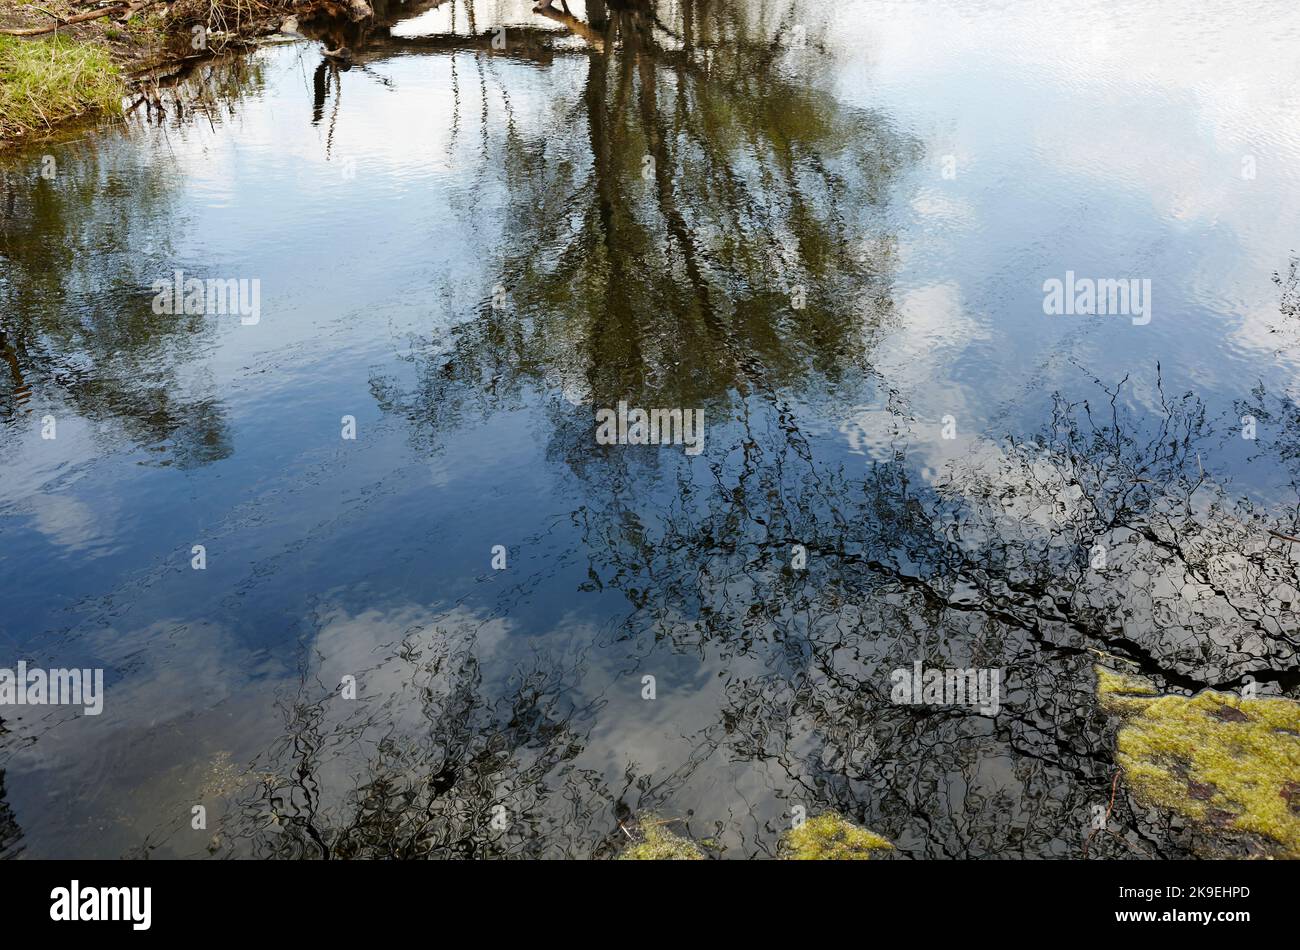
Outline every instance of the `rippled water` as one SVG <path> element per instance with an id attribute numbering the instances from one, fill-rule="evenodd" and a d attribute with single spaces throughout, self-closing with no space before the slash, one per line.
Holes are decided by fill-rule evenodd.
<path id="1" fill-rule="evenodd" d="M 539 15 L 524 3 L 377 5 L 389 31 L 320 34 L 354 53 L 340 70 L 306 40 L 200 66 L 181 105 L 135 110 L 127 123 L 0 157 L 0 665 L 105 668 L 104 709 L 4 707 L 0 729 L 0 854 L 38 856 L 610 856 L 623 843 L 620 821 L 657 813 L 728 858 L 769 854 L 794 814 L 836 809 L 918 857 L 1080 856 L 1094 805 L 1111 795 L 1114 728 L 1096 707 L 1093 663 L 1109 659 L 1180 690 L 1258 682 L 1261 694 L 1300 694 L 1296 609 L 1300 467 L 1300 328 L 1295 271 L 1300 232 L 1300 13 L 1292 3 L 938 2 L 689 2 Z M 891 671 L 914 665 L 1003 669 L 1000 712 L 891 702 Z M 704 450 L 597 444 L 593 414 L 618 404 L 703 411 Z M 1077 277 L 1150 280 L 1150 318 L 1044 314 L 1044 281 Z M 184 276 L 260 281 L 256 315 L 156 314 L 154 284 Z M 1180 855 L 1188 844 L 1155 816 L 1120 804 L 1105 857 Z"/>

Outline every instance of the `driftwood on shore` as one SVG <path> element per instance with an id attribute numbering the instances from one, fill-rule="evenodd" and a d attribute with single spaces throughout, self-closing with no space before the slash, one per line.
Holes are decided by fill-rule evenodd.
<path id="1" fill-rule="evenodd" d="M 0 34 L 19 36 L 34 36 L 46 34 L 56 31 L 60 26 L 73 25 L 115 15 L 121 18 L 129 17 L 139 10 L 159 2 L 159 0 L 141 0 L 135 4 L 121 3 L 115 4 L 96 10 L 74 15 L 65 19 L 43 11 L 54 18 L 54 22 L 40 27 L 0 29 Z"/>
<path id="2" fill-rule="evenodd" d="M 160 0 L 139 0 L 134 4 L 126 2 L 113 3 L 105 7 L 64 18 L 41 8 L 37 8 L 53 18 L 52 23 L 37 27 L 21 27 L 0 29 L 0 34 L 18 36 L 37 36 L 54 32 L 60 27 L 89 22 L 112 16 L 118 19 L 126 19 L 140 10 L 160 2 Z M 339 7 L 345 17 L 355 23 L 374 18 L 374 11 L 368 0 L 321 0 L 297 5 L 315 7 Z"/>
<path id="3" fill-rule="evenodd" d="M 369 19 L 374 18 L 374 11 L 370 4 L 367 0 L 337 0 L 344 8 L 348 17 L 354 22 L 358 22 Z"/>

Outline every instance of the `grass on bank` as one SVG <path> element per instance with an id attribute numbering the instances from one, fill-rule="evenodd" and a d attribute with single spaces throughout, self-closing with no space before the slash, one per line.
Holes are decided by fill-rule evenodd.
<path id="1" fill-rule="evenodd" d="M 91 43 L 82 43 L 56 36 L 29 39 L 0 35 L 0 141 L 45 131 L 70 118 L 94 112 L 113 114 L 120 111 L 125 88 L 122 74 L 107 51 Z"/>

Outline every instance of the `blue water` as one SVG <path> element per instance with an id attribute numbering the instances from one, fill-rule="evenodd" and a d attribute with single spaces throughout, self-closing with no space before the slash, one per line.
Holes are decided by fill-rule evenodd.
<path id="1" fill-rule="evenodd" d="M 600 47 L 521 3 L 438 5 L 356 45 L 351 69 L 332 69 L 307 38 L 200 65 L 161 122 L 150 112 L 0 156 L 0 318 L 7 369 L 0 382 L 0 663 L 105 669 L 104 714 L 65 707 L 0 708 L 1 853 L 34 856 L 607 856 L 623 844 L 620 822 L 656 813 L 732 858 L 770 854 L 795 811 L 839 810 L 917 857 L 1079 856 L 1093 805 L 1110 795 L 1114 736 L 1094 700 L 1096 650 L 1178 688 L 1236 688 L 1251 674 L 1268 694 L 1297 695 L 1296 561 L 1296 505 L 1300 336 L 1292 271 L 1300 243 L 1300 13 L 1289 3 L 933 3 L 731 3 L 661 6 L 662 29 L 638 13 L 572 9 L 581 22 L 607 23 Z M 1000 715 L 891 703 L 889 671 L 918 661 L 1007 670 Z M 592 413 L 618 403 L 704 411 L 705 448 L 597 445 Z M 1151 317 L 1044 314 L 1044 280 L 1076 276 L 1151 281 Z M 155 314 L 153 282 L 184 275 L 260 281 L 259 317 Z M 1184 845 L 1133 810 L 1101 853 L 1116 858 L 1183 854 Z M 1184 545 L 1176 558 L 1142 532 Z M 1112 567 L 1088 568 L 1098 542 Z"/>

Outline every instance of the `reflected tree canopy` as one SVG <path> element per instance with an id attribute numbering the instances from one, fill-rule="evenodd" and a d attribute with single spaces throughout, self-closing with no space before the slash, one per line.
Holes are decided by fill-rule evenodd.
<path id="1" fill-rule="evenodd" d="M 121 141 L 102 149 L 72 146 L 59 151 L 59 164 L 45 167 L 46 157 L 36 153 L 0 169 L 0 356 L 6 366 L 0 374 L 0 419 L 10 424 L 67 406 L 74 414 L 94 421 L 107 438 L 156 451 L 162 463 L 190 467 L 225 458 L 232 450 L 220 399 L 181 378 L 180 366 L 202 352 L 213 336 L 210 317 L 152 312 L 152 282 L 170 273 L 174 256 L 171 226 L 180 213 L 172 194 L 176 183 L 170 168 L 144 165 Z M 203 114 L 209 122 L 230 114 L 239 98 L 259 81 L 258 71 L 238 61 L 222 61 L 187 74 L 181 89 L 156 92 L 130 118 L 142 127 L 174 128 Z"/>
<path id="2" fill-rule="evenodd" d="M 479 317 L 458 326 L 453 347 L 427 355 L 418 392 L 379 387 L 384 407 L 421 416 L 432 428 L 477 397 L 492 405 L 526 382 L 557 388 L 592 405 L 711 406 L 720 413 L 734 395 L 785 386 L 813 373 L 829 379 L 863 371 L 874 331 L 890 316 L 889 282 L 894 243 L 886 222 L 886 196 L 895 173 L 917 158 L 917 146 L 873 114 L 844 107 L 791 68 L 787 33 L 794 13 L 768 21 L 760 4 L 686 2 L 666 25 L 647 7 L 612 9 L 593 4 L 589 23 L 551 9 L 543 12 L 582 39 L 564 55 L 586 58 L 583 88 L 557 87 L 550 107 L 560 121 L 534 133 L 513 119 L 508 88 L 499 89 L 505 131 L 484 144 L 483 169 L 504 177 L 509 194 L 497 282 L 482 289 Z"/>
<path id="3" fill-rule="evenodd" d="M 348 757 L 355 794 L 309 834 L 292 822 L 249 834 L 259 853 L 354 855 L 603 855 L 620 846 L 619 823 L 629 814 L 672 806 L 704 763 L 726 767 L 760 803 L 716 827 L 686 826 L 740 854 L 770 853 L 794 806 L 836 810 L 894 839 L 905 856 L 1082 856 L 1096 802 L 1106 803 L 1114 778 L 1114 726 L 1096 705 L 1094 664 L 1140 673 L 1173 690 L 1236 690 L 1253 681 L 1269 694 L 1297 695 L 1295 597 L 1294 503 L 1260 509 L 1206 467 L 1211 448 L 1232 432 L 1193 395 L 1161 396 L 1161 411 L 1148 417 L 1125 408 L 1125 381 L 1093 380 L 1094 397 L 1076 403 L 1058 395 L 1049 422 L 1035 438 L 979 442 L 963 460 L 929 476 L 909 447 L 909 408 L 870 368 L 873 337 L 891 319 L 889 181 L 916 156 L 915 146 L 873 114 L 844 108 L 793 73 L 783 43 L 790 18 L 765 22 L 750 5 L 682 3 L 666 24 L 647 9 L 590 7 L 587 20 L 554 9 L 539 13 L 571 30 L 587 63 L 584 87 L 556 92 L 564 134 L 533 135 L 514 123 L 486 142 L 488 165 L 508 181 L 510 201 L 496 284 L 445 341 L 413 341 L 417 386 L 375 378 L 380 406 L 406 419 L 417 442 L 436 448 L 447 429 L 520 401 L 529 387 L 563 391 L 548 410 L 550 452 L 582 485 L 583 503 L 571 513 L 592 590 L 623 593 L 626 618 L 599 646 L 624 657 L 623 676 L 656 651 L 711 659 L 727 670 L 717 716 L 684 719 L 680 758 L 651 774 L 630 763 L 622 780 L 578 765 L 588 737 L 570 697 L 601 672 L 541 657 L 533 675 L 557 692 L 509 691 L 495 705 L 477 696 L 478 665 L 466 664 L 463 704 L 367 763 Z M 851 375 L 877 384 L 894 419 L 894 439 L 855 467 L 818 457 L 794 400 Z M 704 406 L 714 422 L 706 474 L 673 455 L 604 450 L 592 438 L 592 409 L 620 401 L 649 406 Z M 891 702 L 890 671 L 925 666 L 990 666 L 1007 671 L 1001 716 Z M 1174 857 L 1195 851 L 1190 831 L 1122 799 L 1109 834 L 1090 842 L 1090 857 Z M 238 828 L 266 819 L 265 798 L 253 796 Z M 271 803 L 312 799 L 302 790 L 268 792 Z M 511 832 L 492 832 L 494 808 L 508 809 Z M 514 805 L 525 799 L 530 824 L 521 838 Z M 808 551 L 807 571 L 789 567 L 796 544 Z M 480 722 L 477 731 L 450 735 L 446 722 Z"/>
<path id="4" fill-rule="evenodd" d="M 466 188 L 500 204 L 446 206 L 489 258 L 445 294 L 446 329 L 410 330 L 359 351 L 381 431 L 422 459 L 455 444 L 456 433 L 520 409 L 556 475 L 560 523 L 521 526 L 547 552 L 498 584 L 472 579 L 472 622 L 443 602 L 391 641 L 371 643 L 361 670 L 334 662 L 366 623 L 331 641 L 319 626 L 301 642 L 301 675 L 281 692 L 273 739 L 242 771 L 242 786 L 215 818 L 208 855 L 298 858 L 611 856 L 625 845 L 628 818 L 664 813 L 726 856 L 771 854 L 795 811 L 835 810 L 892 840 L 902 857 L 1179 857 L 1202 847 L 1180 823 L 1119 795 L 1108 834 L 1090 840 L 1091 818 L 1115 787 L 1115 724 L 1097 704 L 1095 665 L 1143 675 L 1170 692 L 1259 689 L 1264 696 L 1300 696 L 1299 559 L 1300 412 L 1290 397 L 1258 387 L 1225 418 L 1192 393 L 1168 393 L 1158 365 L 1150 404 L 1139 411 L 1130 380 L 1079 367 L 1088 396 L 1056 394 L 1038 432 L 987 432 L 953 456 L 934 453 L 902 388 L 875 366 L 882 340 L 896 327 L 897 195 L 923 149 L 886 116 L 841 103 L 812 67 L 824 53 L 816 5 L 717 0 L 545 7 L 501 33 L 456 1 L 376 5 L 376 23 L 304 22 L 333 54 L 303 65 L 300 115 L 332 159 L 336 115 L 357 71 L 381 79 L 385 60 L 414 53 L 448 57 L 454 81 L 448 148 L 476 149 Z M 158 275 L 129 252 L 172 207 L 166 179 L 138 169 L 122 218 L 77 217 L 77 202 L 117 183 L 112 170 L 88 155 L 57 188 L 8 189 L 0 239 L 3 327 L 0 408 L 9 424 L 44 398 L 61 398 L 146 446 L 171 441 L 180 464 L 213 462 L 231 453 L 219 401 L 195 396 L 168 369 L 212 339 L 203 317 L 150 318 L 139 289 Z M 353 508 L 299 519 L 317 560 L 297 561 L 299 539 L 258 556 L 288 574 L 301 563 L 339 567 L 340 578 L 305 580 L 313 605 L 356 578 L 365 595 L 406 595 L 407 575 L 352 573 L 337 538 L 382 545 L 401 520 L 434 512 L 427 542 L 399 552 L 412 573 L 446 540 L 439 502 L 403 497 L 372 530 L 348 534 Z M 705 411 L 707 451 L 596 444 L 593 413 L 617 404 Z M 1004 670 L 1001 713 L 895 701 L 890 676 L 914 665 Z M 1246 494 L 1217 462 L 1246 414 L 1282 434 L 1249 450 L 1294 480 L 1289 495 Z M 528 611 L 543 589 L 560 590 L 566 610 L 544 631 L 480 632 Z M 686 697 L 668 718 L 628 709 L 649 669 Z M 821 409 L 847 392 L 872 397 L 872 433 Z M 349 483 L 349 497 L 380 508 L 402 474 Z M 151 840 L 194 852 L 182 809 Z M 398 20 L 445 10 L 450 30 L 393 32 Z M 1283 317 L 1294 316 L 1294 269 L 1278 276 Z M 275 572 L 254 565 L 229 604 Z M 355 701 L 340 694 L 340 673 L 360 683 Z M 13 817 L 0 808 L 0 851 Z M 109 286 L 95 255 L 114 260 Z"/>

